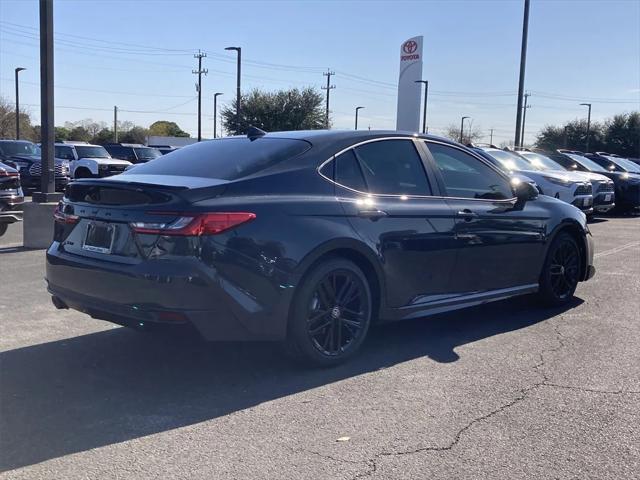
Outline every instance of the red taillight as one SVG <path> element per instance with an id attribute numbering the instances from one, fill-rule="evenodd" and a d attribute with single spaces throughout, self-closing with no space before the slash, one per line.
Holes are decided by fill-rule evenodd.
<path id="1" fill-rule="evenodd" d="M 150 215 L 169 215 L 177 217 L 170 222 L 134 222 L 130 224 L 133 231 L 137 233 L 148 234 L 190 236 L 211 235 L 218 234 L 251 220 L 257 217 L 254 213 L 242 212 L 222 212 L 195 214 L 190 214 L 163 212 L 149 212 Z"/>
<path id="2" fill-rule="evenodd" d="M 19 177 L 19 173 L 17 172 L 10 172 L 0 168 L 0 177 Z"/>
<path id="3" fill-rule="evenodd" d="M 71 213 L 65 212 L 65 207 L 63 203 L 59 202 L 54 211 L 53 216 L 55 221 L 59 223 L 66 224 L 75 224 L 79 221 L 79 217 Z"/>

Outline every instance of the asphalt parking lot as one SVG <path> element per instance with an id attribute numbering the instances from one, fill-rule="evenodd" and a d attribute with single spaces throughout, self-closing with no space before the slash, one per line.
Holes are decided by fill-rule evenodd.
<path id="1" fill-rule="evenodd" d="M 13 226 L 0 241 L 0 330 L 0 478 L 131 478 L 418 479 L 639 478 L 640 464 L 640 217 L 599 220 L 590 225 L 596 241 L 596 278 L 579 286 L 573 306 L 564 310 L 536 308 L 532 298 L 521 298 L 430 318 L 384 326 L 374 330 L 361 355 L 349 364 L 332 370 L 303 370 L 292 366 L 273 344 L 204 344 L 187 337 L 139 333 L 86 317 L 74 311 L 55 311 L 43 286 L 43 251 L 22 250 L 20 228 Z"/>

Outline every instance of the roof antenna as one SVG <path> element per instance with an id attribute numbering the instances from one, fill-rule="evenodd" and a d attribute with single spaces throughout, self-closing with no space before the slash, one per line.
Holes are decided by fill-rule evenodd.
<path id="1" fill-rule="evenodd" d="M 248 130 L 247 131 L 247 136 L 251 141 L 255 140 L 264 136 L 267 132 L 264 131 L 254 126 L 249 126 Z"/>

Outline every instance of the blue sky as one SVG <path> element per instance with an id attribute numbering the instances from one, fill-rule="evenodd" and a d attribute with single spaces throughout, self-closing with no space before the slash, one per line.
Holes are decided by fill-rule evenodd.
<path id="1" fill-rule="evenodd" d="M 232 100 L 235 90 L 235 53 L 223 51 L 225 46 L 238 45 L 243 48 L 243 90 L 313 86 L 319 88 L 325 81 L 322 72 L 329 68 L 336 72 L 331 98 L 334 128 L 353 128 L 354 107 L 366 106 L 360 113 L 360 128 L 394 128 L 399 45 L 408 37 L 424 34 L 424 78 L 430 81 L 428 124 L 434 134 L 466 115 L 487 134 L 494 127 L 494 143 L 513 139 L 523 5 L 523 0 L 483 1 L 316 1 L 263 2 L 54 0 L 56 111 L 56 124 L 87 118 L 111 122 L 114 104 L 122 110 L 118 117 L 145 126 L 158 119 L 172 120 L 194 135 L 196 131 L 195 53 L 199 48 L 209 53 L 203 64 L 210 71 L 203 81 L 203 136 L 212 136 L 213 92 L 224 92 L 221 102 Z M 593 102 L 593 119 L 600 120 L 618 113 L 640 108 L 640 1 L 532 0 L 526 84 L 532 106 L 527 113 L 526 139 L 530 142 L 541 127 L 587 115 L 580 102 Z M 21 101 L 39 121 L 38 8 L 37 0 L 0 0 L 0 97 L 14 101 L 13 69 L 18 65 L 29 69 L 21 74 Z"/>

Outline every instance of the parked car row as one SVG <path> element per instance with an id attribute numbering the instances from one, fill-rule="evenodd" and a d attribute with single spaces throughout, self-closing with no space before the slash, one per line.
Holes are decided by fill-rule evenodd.
<path id="1" fill-rule="evenodd" d="M 14 168 L 5 164 L 0 162 L 0 236 L 4 235 L 7 231 L 8 225 L 13 223 L 18 222 L 22 219 L 22 213 L 19 208 L 24 201 L 24 197 L 21 185 L 19 172 Z"/>
<path id="2" fill-rule="evenodd" d="M 161 150 L 142 145 L 121 143 L 102 146 L 79 141 L 56 142 L 54 146 L 55 180 L 56 190 L 62 191 L 73 178 L 100 178 L 119 174 L 135 164 L 144 163 L 162 156 Z M 23 140 L 0 140 L 0 161 L 16 169 L 19 173 L 22 186 L 25 190 L 34 190 L 39 188 L 41 184 L 41 153 L 39 145 Z"/>
<path id="3" fill-rule="evenodd" d="M 599 213 L 607 213 L 615 208 L 619 211 L 626 211 L 640 208 L 640 165 L 626 159 L 600 153 L 586 154 L 577 151 L 561 150 L 550 152 L 500 149 L 492 145 L 469 145 L 472 149 L 479 153 L 510 175 L 521 175 L 535 183 L 540 193 L 554 197 L 577 207 L 589 216 Z"/>

